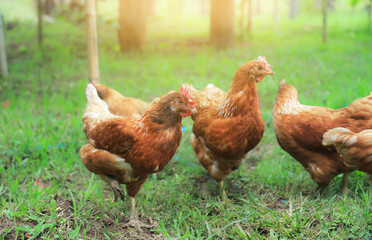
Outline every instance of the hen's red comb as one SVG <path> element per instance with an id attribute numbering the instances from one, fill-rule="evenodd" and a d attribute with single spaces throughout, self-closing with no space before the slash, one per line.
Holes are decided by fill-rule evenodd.
<path id="1" fill-rule="evenodd" d="M 181 94 L 185 96 L 188 100 L 188 103 L 193 106 L 195 106 L 195 102 L 191 99 L 191 95 L 189 87 L 185 85 L 182 85 L 180 89 Z"/>
<path id="2" fill-rule="evenodd" d="M 271 68 L 269 63 L 268 65 L 268 63 L 265 56 L 260 56 L 256 59 L 259 61 L 261 61 L 265 63 L 270 70 Z"/>

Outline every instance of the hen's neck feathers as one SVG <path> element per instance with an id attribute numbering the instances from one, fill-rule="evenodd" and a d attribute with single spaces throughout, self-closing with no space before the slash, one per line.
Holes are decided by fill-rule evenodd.
<path id="1" fill-rule="evenodd" d="M 170 108 L 170 103 L 167 101 L 161 101 L 157 104 L 155 104 L 145 111 L 145 113 L 138 119 L 139 125 L 145 126 L 149 126 L 152 124 L 159 125 L 157 126 L 162 125 L 162 129 L 167 129 L 181 124 L 182 117 L 179 115 L 174 114 Z"/>
<path id="2" fill-rule="evenodd" d="M 248 114 L 252 115 L 252 112 L 260 115 L 259 101 L 258 94 L 257 85 L 253 75 L 250 75 L 251 79 L 248 80 L 243 78 L 244 77 L 237 73 L 234 77 L 230 90 L 227 94 L 226 98 L 216 109 L 218 117 L 225 118 L 231 117 L 239 115 L 244 115 Z"/>
<path id="3" fill-rule="evenodd" d="M 310 106 L 302 105 L 298 100 L 298 96 L 297 92 L 293 91 L 293 92 L 279 94 L 276 100 L 273 112 L 274 112 L 274 116 L 275 116 L 279 114 L 290 115 L 288 114 L 296 115 L 303 111 L 308 110 L 309 110 L 314 107 Z"/>

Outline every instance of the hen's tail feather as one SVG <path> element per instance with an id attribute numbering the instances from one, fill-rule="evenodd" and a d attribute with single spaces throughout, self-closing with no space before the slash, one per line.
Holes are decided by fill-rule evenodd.
<path id="1" fill-rule="evenodd" d="M 340 144 L 348 146 L 354 145 L 353 144 L 357 141 L 357 137 L 348 129 L 340 127 L 332 129 L 331 129 L 324 133 L 322 142 L 324 146 L 326 146 Z"/>
<path id="2" fill-rule="evenodd" d="M 96 88 L 92 85 L 94 84 L 88 84 L 85 92 L 88 102 L 87 106 L 86 113 L 91 111 L 99 113 L 102 115 L 110 114 L 107 104 L 99 97 Z"/>
<path id="3" fill-rule="evenodd" d="M 87 99 L 88 102 L 86 110 L 83 116 L 84 128 L 84 132 L 88 131 L 93 128 L 98 124 L 110 117 L 115 116 L 110 113 L 107 105 L 104 101 L 100 99 L 97 93 L 97 91 L 93 84 L 88 84 L 86 89 L 85 92 Z"/>

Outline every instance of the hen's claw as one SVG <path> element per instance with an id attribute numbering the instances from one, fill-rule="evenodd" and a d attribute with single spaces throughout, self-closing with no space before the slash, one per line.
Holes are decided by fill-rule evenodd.
<path id="1" fill-rule="evenodd" d="M 141 227 L 150 229 L 154 226 L 153 225 L 149 225 L 142 222 L 138 219 L 134 218 L 131 218 L 129 222 L 124 225 L 124 227 L 133 227 L 139 229 L 141 231 L 142 231 Z"/>

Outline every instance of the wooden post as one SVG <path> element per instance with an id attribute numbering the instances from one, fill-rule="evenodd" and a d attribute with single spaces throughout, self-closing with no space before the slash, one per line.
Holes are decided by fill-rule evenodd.
<path id="1" fill-rule="evenodd" d="M 8 70 L 6 52 L 5 42 L 2 18 L 2 15 L 0 11 L 0 75 L 5 77 L 6 76 L 8 75 Z"/>
<path id="2" fill-rule="evenodd" d="M 87 43 L 88 53 L 89 75 L 89 81 L 93 83 L 98 83 L 99 81 L 99 69 L 98 46 L 97 29 L 96 16 L 96 4 L 95 0 L 86 0 L 86 13 L 87 35 Z"/>
<path id="3" fill-rule="evenodd" d="M 37 12 L 38 16 L 38 42 L 39 46 L 41 46 L 43 41 L 42 31 L 43 27 L 42 24 L 43 8 L 42 0 L 38 0 L 38 14 Z"/>
<path id="4" fill-rule="evenodd" d="M 328 0 L 323 0 L 322 12 L 323 14 L 323 30 L 322 35 L 323 43 L 326 43 L 327 41 L 327 12 L 328 4 Z"/>

